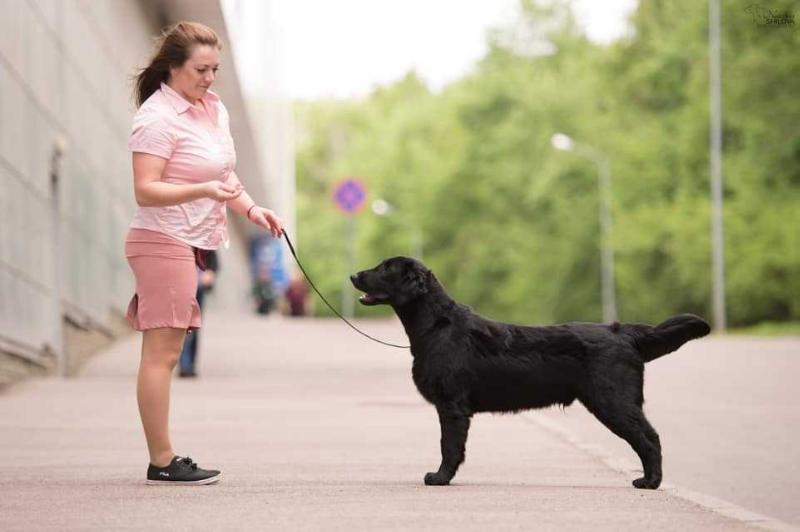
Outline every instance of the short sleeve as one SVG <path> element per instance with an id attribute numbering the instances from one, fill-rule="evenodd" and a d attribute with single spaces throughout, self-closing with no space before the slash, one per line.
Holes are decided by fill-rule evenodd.
<path id="1" fill-rule="evenodd" d="M 135 118 L 129 142 L 129 147 L 130 151 L 151 154 L 167 159 L 171 157 L 175 148 L 176 140 L 175 134 L 167 121 L 164 117 L 152 112 L 138 114 Z"/>

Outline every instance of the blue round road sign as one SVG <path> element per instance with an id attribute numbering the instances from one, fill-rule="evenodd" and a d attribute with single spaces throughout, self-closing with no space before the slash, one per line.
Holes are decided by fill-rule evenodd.
<path id="1" fill-rule="evenodd" d="M 366 188 L 362 182 L 356 179 L 346 179 L 337 184 L 334 190 L 334 200 L 338 208 L 347 214 L 354 214 L 361 210 L 365 204 L 367 193 Z"/>

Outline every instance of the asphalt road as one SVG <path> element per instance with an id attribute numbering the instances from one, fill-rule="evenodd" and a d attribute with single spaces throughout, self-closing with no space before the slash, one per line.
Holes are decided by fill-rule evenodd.
<path id="1" fill-rule="evenodd" d="M 651 492 L 630 487 L 637 464 L 619 469 L 593 451 L 599 450 L 633 461 L 633 452 L 577 407 L 506 416 L 478 415 L 472 423 L 465 462 L 450 488 L 424 487 L 421 478 L 439 464 L 439 429 L 434 409 L 420 398 L 410 379 L 410 353 L 369 342 L 335 320 L 290 320 L 208 312 L 204 317 L 198 379 L 174 381 L 170 423 L 176 452 L 192 456 L 201 466 L 223 469 L 224 478 L 217 486 L 157 488 L 145 485 L 146 451 L 136 410 L 135 379 L 140 341 L 134 334 L 93 358 L 76 379 L 32 379 L 0 393 L 0 527 L 4 530 L 214 529 L 321 530 L 691 530 L 744 530 L 756 527 L 786 528 L 770 517 L 796 522 L 798 450 L 790 438 L 797 432 L 798 404 L 789 391 L 789 381 L 795 374 L 798 341 L 703 340 L 650 365 L 647 384 L 648 412 L 665 445 L 665 480 L 676 485 Z M 402 342 L 405 334 L 397 321 L 360 321 L 368 332 L 389 341 Z M 683 487 L 741 504 L 726 509 L 687 495 Z"/>
<path id="2" fill-rule="evenodd" d="M 746 508 L 800 526 L 800 399 L 797 388 L 800 377 L 800 338 L 774 339 L 712 336 L 688 343 L 676 352 L 647 364 L 645 378 L 645 413 L 659 433 L 663 449 L 665 481 L 730 501 Z M 598 445 L 614 458 L 626 460 L 640 468 L 638 458 L 626 443 L 611 433 L 580 405 L 576 404 L 564 410 L 550 409 L 531 414 L 553 420 L 584 442 Z"/>

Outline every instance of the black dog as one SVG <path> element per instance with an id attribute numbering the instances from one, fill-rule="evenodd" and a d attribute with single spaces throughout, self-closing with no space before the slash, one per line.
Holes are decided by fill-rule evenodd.
<path id="1" fill-rule="evenodd" d="M 628 442 L 642 460 L 644 476 L 632 482 L 636 488 L 657 489 L 662 479 L 660 438 L 642 412 L 644 364 L 677 349 L 686 342 L 710 333 L 709 325 L 701 318 L 688 314 L 675 316 L 658 325 L 573 323 L 542 327 L 533 327 L 500 323 L 483 317 L 451 299 L 431 271 L 414 258 L 396 257 L 384 261 L 376 267 L 351 276 L 353 286 L 366 293 L 359 299 L 363 305 L 390 304 L 401 319 L 410 341 L 413 358 L 412 378 L 421 395 L 436 407 L 441 427 L 441 464 L 437 472 L 425 474 L 426 485 L 448 485 L 465 457 L 465 445 L 472 414 L 480 412 L 513 412 L 557 404 L 570 405 L 576 398 L 611 431 Z"/>

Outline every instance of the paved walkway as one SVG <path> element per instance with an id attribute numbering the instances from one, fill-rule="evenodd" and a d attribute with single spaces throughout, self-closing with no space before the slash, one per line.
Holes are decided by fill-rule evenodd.
<path id="1" fill-rule="evenodd" d="M 201 341 L 200 379 L 174 381 L 171 417 L 175 451 L 189 455 L 203 466 L 221 468 L 226 476 L 218 485 L 201 487 L 151 487 L 143 484 L 147 460 L 135 402 L 135 380 L 140 338 L 134 334 L 93 359 L 77 379 L 36 379 L 14 386 L 0 397 L 0 526 L 4 530 L 59 529 L 202 529 L 347 530 L 412 529 L 465 530 L 554 529 L 689 529 L 738 530 L 766 524 L 727 516 L 689 500 L 672 490 L 640 491 L 629 486 L 637 472 L 619 470 L 537 414 L 510 416 L 476 415 L 468 443 L 467 461 L 450 487 L 424 487 L 422 477 L 438 466 L 438 423 L 433 409 L 419 397 L 410 378 L 410 353 L 369 342 L 334 320 L 288 320 L 278 317 L 209 314 Z M 403 342 L 405 338 L 397 321 L 367 321 L 362 327 L 381 338 Z"/>

